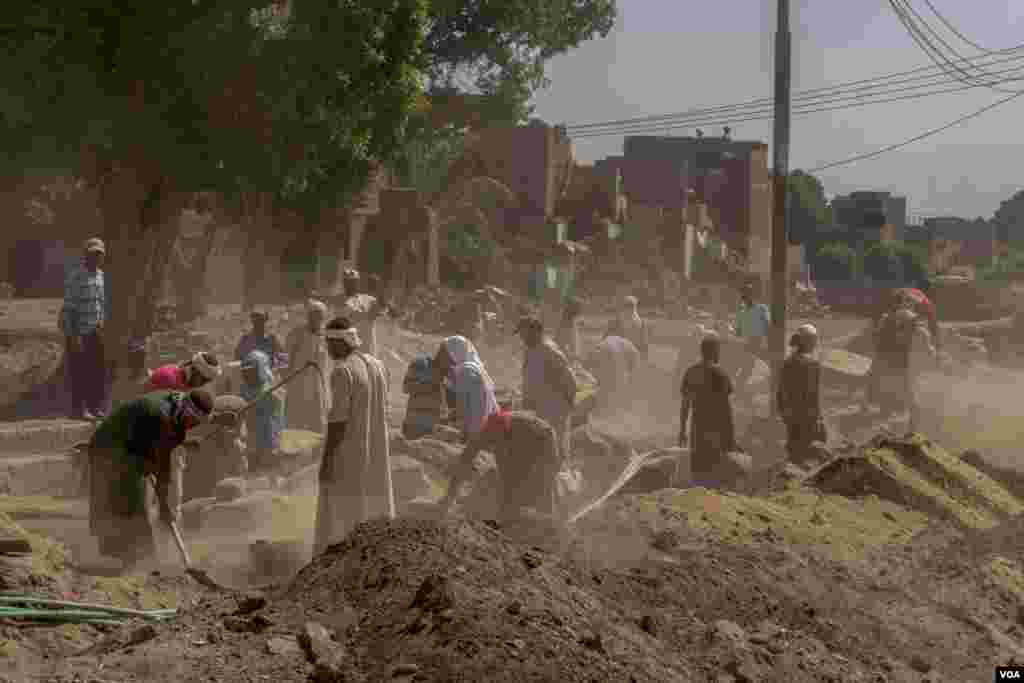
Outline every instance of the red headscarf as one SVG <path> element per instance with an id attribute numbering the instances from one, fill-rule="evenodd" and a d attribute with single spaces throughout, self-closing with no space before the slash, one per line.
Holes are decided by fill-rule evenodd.
<path id="1" fill-rule="evenodd" d="M 511 426 L 511 422 L 512 412 L 507 410 L 501 410 L 488 416 L 485 421 L 482 431 L 492 433 L 504 433 L 508 432 Z"/>
<path id="2" fill-rule="evenodd" d="M 926 295 L 921 290 L 914 288 L 906 288 L 901 291 L 915 301 L 920 310 L 926 314 L 930 318 L 934 320 L 936 317 L 936 310 L 934 305 Z"/>

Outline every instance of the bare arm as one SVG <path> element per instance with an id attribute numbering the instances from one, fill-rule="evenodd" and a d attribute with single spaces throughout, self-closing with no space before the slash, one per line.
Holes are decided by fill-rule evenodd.
<path id="1" fill-rule="evenodd" d="M 691 413 L 692 403 L 690 396 L 685 392 L 680 407 L 680 428 L 678 440 L 679 447 L 685 447 L 688 443 L 688 425 L 689 417 Z"/>
<path id="2" fill-rule="evenodd" d="M 473 473 L 472 469 L 475 459 L 482 450 L 486 450 L 492 447 L 490 434 L 482 432 L 470 440 L 452 469 L 452 473 L 442 506 L 446 511 L 455 503 L 462 485 L 472 477 Z"/>

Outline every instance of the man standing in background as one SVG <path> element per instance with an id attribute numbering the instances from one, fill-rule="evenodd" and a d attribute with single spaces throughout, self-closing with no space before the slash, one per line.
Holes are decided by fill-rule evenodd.
<path id="1" fill-rule="evenodd" d="M 681 391 L 679 447 L 691 447 L 691 466 L 694 485 L 701 485 L 709 480 L 730 451 L 739 450 L 735 440 L 734 418 L 730 398 L 733 391 L 732 383 L 728 375 L 720 366 L 721 341 L 717 336 L 709 335 L 702 340 L 700 346 L 701 361 L 690 367 L 684 374 Z"/>
<path id="2" fill-rule="evenodd" d="M 360 350 L 372 356 L 377 357 L 379 350 L 377 346 L 377 321 L 385 309 L 379 298 L 372 296 L 361 291 L 361 276 L 357 270 L 348 267 L 343 274 L 344 295 L 340 304 L 334 307 L 340 316 L 348 320 L 355 326 L 364 345 Z"/>
<path id="3" fill-rule="evenodd" d="M 753 284 L 747 283 L 741 288 L 741 299 L 736 315 L 736 334 L 744 344 L 745 352 L 736 379 L 736 386 L 740 391 L 740 395 L 748 406 L 752 404 L 751 398 L 745 390 L 759 359 L 765 360 L 768 348 L 767 342 L 770 328 L 771 316 L 767 305 L 755 301 L 755 289 Z"/>
<path id="4" fill-rule="evenodd" d="M 814 355 L 818 342 L 818 331 L 813 325 L 805 324 L 800 326 L 790 340 L 793 352 L 785 361 L 781 369 L 776 396 L 778 412 L 786 426 L 787 436 L 787 450 L 790 461 L 799 464 L 806 461 L 811 455 L 811 448 L 814 442 L 827 443 L 827 434 L 822 417 L 820 390 L 821 365 Z"/>
<path id="5" fill-rule="evenodd" d="M 316 364 L 315 372 L 308 371 L 295 378 L 286 402 L 287 424 L 290 429 L 302 429 L 318 433 L 325 432 L 327 412 L 329 408 L 329 386 L 330 360 L 324 336 L 324 325 L 327 312 L 327 305 L 318 300 L 308 300 L 307 305 L 307 322 L 291 332 L 286 341 L 286 350 L 291 367 L 296 371 L 311 362 Z"/>
<path id="6" fill-rule="evenodd" d="M 104 324 L 108 316 L 105 292 L 105 279 L 102 267 L 106 252 L 104 242 L 96 237 L 85 242 L 85 253 L 80 265 L 73 269 L 65 281 L 64 303 L 61 312 L 61 327 L 66 340 L 71 399 L 71 418 L 91 421 L 103 417 L 103 406 L 107 377 L 102 335 Z"/>

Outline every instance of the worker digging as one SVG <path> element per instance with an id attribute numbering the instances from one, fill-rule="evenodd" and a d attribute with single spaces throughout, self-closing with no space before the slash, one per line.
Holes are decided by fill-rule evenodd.
<path id="1" fill-rule="evenodd" d="M 811 458 L 811 447 L 815 442 L 825 444 L 828 438 L 823 419 L 820 391 L 821 377 L 821 367 L 814 355 L 818 342 L 818 331 L 813 325 L 805 324 L 799 327 L 789 340 L 793 351 L 786 360 L 780 372 L 776 399 L 779 414 L 786 427 L 787 439 L 786 447 L 791 462 L 801 463 Z"/>
<path id="2" fill-rule="evenodd" d="M 180 470 L 172 456 L 173 450 L 185 443 L 188 432 L 203 423 L 212 411 L 214 400 L 208 392 L 197 388 L 188 393 L 172 391 L 157 391 L 123 404 L 98 427 L 89 447 L 90 485 L 90 531 L 98 539 L 100 552 L 104 555 L 119 559 L 127 568 L 151 557 L 155 549 L 153 532 L 148 515 L 150 509 L 157 508 L 160 519 L 169 523 L 175 521 L 179 513 L 172 505 L 172 497 L 181 487 Z"/>
<path id="3" fill-rule="evenodd" d="M 561 514 L 557 482 L 561 464 L 556 433 L 546 421 L 529 411 L 501 411 L 489 415 L 480 431 L 471 438 L 453 469 L 446 496 L 440 507 L 448 514 L 457 502 L 462 486 L 474 479 L 474 460 L 483 451 L 494 454 L 500 479 L 500 500 L 496 506 L 500 520 L 508 521 L 521 517 L 524 510 L 532 510 L 557 519 Z"/>

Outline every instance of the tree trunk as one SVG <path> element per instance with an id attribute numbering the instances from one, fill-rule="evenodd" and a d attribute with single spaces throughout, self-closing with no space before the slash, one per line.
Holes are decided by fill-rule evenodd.
<path id="1" fill-rule="evenodd" d="M 111 303 L 110 319 L 104 335 L 108 352 L 115 361 L 130 337 L 149 337 L 153 330 L 155 309 L 179 227 L 178 220 L 183 203 L 183 196 L 176 194 L 159 178 L 146 179 L 146 175 L 132 169 L 126 169 L 107 177 L 100 187 L 100 202 L 105 224 L 105 237 L 108 253 L 106 269 Z"/>
<path id="2" fill-rule="evenodd" d="M 206 275 L 209 263 L 219 232 L 219 223 L 212 220 L 206 228 L 202 237 L 190 262 L 186 263 L 180 243 L 176 249 L 170 267 L 170 275 L 178 296 L 177 321 L 183 323 L 192 322 L 205 314 L 207 289 L 206 284 Z"/>
<path id="3" fill-rule="evenodd" d="M 244 306 L 247 311 L 264 299 L 267 279 L 266 258 L 266 241 L 270 237 L 272 220 L 269 197 L 265 194 L 247 193 L 243 197 L 243 224 L 246 235 L 247 247 L 243 254 Z"/>

